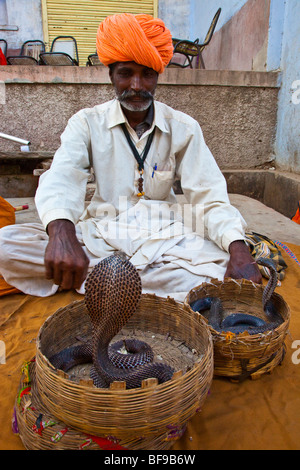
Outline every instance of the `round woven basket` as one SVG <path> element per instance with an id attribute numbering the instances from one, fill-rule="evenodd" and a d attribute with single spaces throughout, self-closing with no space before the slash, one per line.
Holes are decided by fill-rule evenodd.
<path id="1" fill-rule="evenodd" d="M 146 436 L 142 439 L 138 438 L 134 439 L 132 435 L 127 438 L 120 440 L 113 436 L 100 437 L 79 431 L 53 416 L 42 401 L 36 385 L 36 366 L 35 359 L 26 364 L 26 373 L 23 372 L 19 385 L 15 403 L 13 419 L 13 429 L 15 433 L 19 435 L 25 448 L 29 450 L 107 450 L 112 451 L 126 449 L 136 450 L 140 449 L 149 450 L 157 449 L 164 450 L 168 450 L 172 445 L 174 440 L 181 437 L 185 430 L 185 426 L 164 431 L 160 434 L 156 434 L 152 436 Z"/>
<path id="2" fill-rule="evenodd" d="M 90 340 L 91 334 L 91 324 L 83 301 L 75 302 L 59 310 L 45 321 L 38 335 L 35 366 L 36 388 L 40 401 L 51 416 L 82 433 L 110 439 L 129 449 L 164 449 L 172 446 L 172 441 L 183 434 L 187 421 L 201 408 L 206 398 L 213 376 L 213 347 L 212 338 L 205 321 L 188 306 L 177 303 L 173 299 L 144 294 L 137 310 L 119 336 L 123 337 L 133 336 L 148 341 L 156 354 L 156 360 L 162 360 L 175 368 L 173 379 L 158 385 L 156 379 L 146 379 L 138 389 L 125 390 L 123 382 L 114 382 L 109 389 L 95 388 L 86 371 L 65 373 L 54 368 L 48 358 L 59 351 L 80 341 Z"/>
<path id="3" fill-rule="evenodd" d="M 290 308 L 279 294 L 273 293 L 271 300 L 283 319 L 283 323 L 273 330 L 251 336 L 246 332 L 238 335 L 222 332 L 218 332 L 208 325 L 212 334 L 214 346 L 214 375 L 228 377 L 233 381 L 242 381 L 248 377 L 255 379 L 271 371 L 282 362 L 285 352 L 285 338 L 288 331 L 290 319 Z M 184 303 L 189 306 L 192 302 L 205 297 L 217 297 L 221 300 L 224 318 L 230 314 L 239 312 L 251 314 L 266 320 L 266 316 L 262 308 L 262 297 L 264 286 L 245 280 L 234 280 L 229 278 L 222 281 L 214 280 L 210 283 L 205 283 L 192 289 L 187 296 Z M 209 312 L 202 311 L 201 316 L 207 321 Z"/>

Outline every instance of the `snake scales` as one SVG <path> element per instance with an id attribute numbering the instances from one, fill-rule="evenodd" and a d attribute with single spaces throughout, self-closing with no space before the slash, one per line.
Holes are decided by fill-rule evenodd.
<path id="1" fill-rule="evenodd" d="M 270 274 L 270 278 L 263 292 L 262 302 L 262 306 L 266 316 L 267 320 L 258 317 L 250 314 L 240 313 L 233 313 L 223 318 L 223 309 L 220 299 L 216 297 L 206 297 L 198 299 L 190 304 L 191 308 L 195 311 L 202 312 L 209 309 L 208 322 L 217 332 L 231 332 L 237 334 L 247 331 L 251 335 L 259 334 L 276 328 L 283 322 L 283 318 L 275 308 L 271 300 L 272 295 L 277 285 L 277 270 L 274 262 L 270 259 L 260 257 L 255 261 L 258 263 L 269 268 Z"/>
<path id="2" fill-rule="evenodd" d="M 140 387 L 142 380 L 152 377 L 157 378 L 160 384 L 172 378 L 174 371 L 170 366 L 162 363 L 153 363 L 153 353 L 150 347 L 146 343 L 136 340 L 127 340 L 110 345 L 112 339 L 126 323 L 135 311 L 139 302 L 142 290 L 140 277 L 136 269 L 121 252 L 106 258 L 93 268 L 86 281 L 85 290 L 85 303 L 92 325 L 92 342 L 68 348 L 52 356 L 49 360 L 55 368 L 67 371 L 76 364 L 93 362 L 91 377 L 96 387 L 108 387 L 112 381 L 125 381 L 127 389 Z M 122 354 L 117 351 L 123 344 L 129 354 Z"/>

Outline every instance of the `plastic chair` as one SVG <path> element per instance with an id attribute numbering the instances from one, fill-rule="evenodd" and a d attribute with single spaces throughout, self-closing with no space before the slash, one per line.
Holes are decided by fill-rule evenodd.
<path id="1" fill-rule="evenodd" d="M 87 66 L 99 66 L 103 65 L 100 61 L 98 54 L 94 53 L 95 54 L 90 54 L 87 59 L 88 59 L 86 65 Z"/>
<path id="2" fill-rule="evenodd" d="M 5 57 L 6 57 L 7 53 L 7 41 L 4 39 L 0 39 L 0 47 Z"/>
<path id="3" fill-rule="evenodd" d="M 169 63 L 168 67 L 177 66 L 184 68 L 188 67 L 193 68 L 193 60 L 196 56 L 196 68 L 200 68 L 200 64 L 205 70 L 205 65 L 203 60 L 202 53 L 206 46 L 210 43 L 218 21 L 221 13 L 221 8 L 219 8 L 214 16 L 207 33 L 205 39 L 203 43 L 199 44 L 199 38 L 192 42 L 193 41 L 184 40 L 173 38 L 174 52 L 173 57 Z M 180 62 L 180 54 L 184 56 Z"/>

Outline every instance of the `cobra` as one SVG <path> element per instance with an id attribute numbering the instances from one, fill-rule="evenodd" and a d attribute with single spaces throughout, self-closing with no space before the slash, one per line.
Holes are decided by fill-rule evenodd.
<path id="1" fill-rule="evenodd" d="M 108 387 L 112 381 L 125 381 L 127 389 L 140 387 L 143 380 L 147 378 L 157 378 L 160 384 L 172 378 L 174 371 L 169 365 L 162 363 L 154 363 L 152 349 L 146 343 L 136 340 L 127 340 L 110 345 L 111 341 L 119 332 L 136 310 L 141 297 L 142 289 L 140 277 L 135 267 L 126 258 L 125 253 L 119 252 L 104 259 L 93 268 L 86 281 L 85 288 L 85 303 L 92 326 L 92 342 L 64 349 L 51 357 L 50 361 L 55 368 L 66 371 L 79 364 L 92 362 L 91 377 L 96 387 Z M 124 343 L 128 354 L 123 354 L 116 351 Z"/>
<path id="2" fill-rule="evenodd" d="M 266 320 L 250 314 L 242 313 L 233 313 L 223 318 L 223 307 L 220 299 L 216 297 L 206 297 L 195 300 L 190 305 L 193 310 L 200 313 L 209 310 L 208 319 L 209 324 L 216 332 L 231 332 L 235 334 L 239 334 L 246 331 L 251 335 L 263 333 L 275 329 L 283 322 L 283 318 L 275 308 L 271 300 L 272 296 L 277 284 L 277 271 L 276 266 L 271 259 L 260 257 L 255 261 L 259 264 L 269 268 L 270 274 L 269 280 L 263 292 L 262 301 L 262 308 L 266 316 Z"/>

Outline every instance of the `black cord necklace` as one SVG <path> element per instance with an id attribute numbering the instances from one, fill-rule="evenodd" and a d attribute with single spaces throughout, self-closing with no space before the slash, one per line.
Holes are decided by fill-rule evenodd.
<path id="1" fill-rule="evenodd" d="M 128 131 L 124 122 L 121 125 L 127 140 L 135 158 L 138 164 L 138 168 L 140 175 L 139 179 L 138 180 L 138 189 L 139 191 L 137 195 L 139 197 L 143 196 L 145 194 L 143 190 L 143 181 L 144 163 L 146 159 L 148 153 L 154 136 L 155 130 L 155 126 L 153 130 L 149 135 L 144 149 L 140 156 L 133 142 L 132 141 Z"/>

